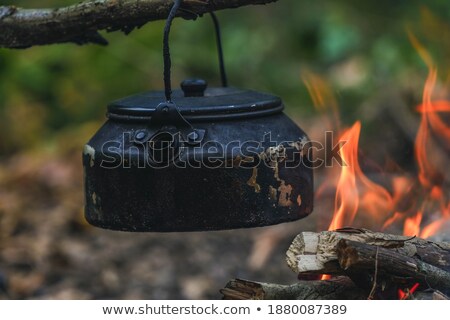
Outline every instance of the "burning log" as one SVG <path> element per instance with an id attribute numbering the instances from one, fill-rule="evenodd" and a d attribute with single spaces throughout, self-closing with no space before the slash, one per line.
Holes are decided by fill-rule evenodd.
<path id="1" fill-rule="evenodd" d="M 238 279 L 231 280 L 220 292 L 225 300 L 364 300 L 368 298 L 367 293 L 362 289 L 356 286 L 350 278 L 341 276 L 329 280 L 311 281 L 303 281 L 290 285 L 284 285 L 256 282 L 246 280 Z M 416 300 L 449 300 L 449 297 L 437 290 L 429 290 L 421 291 L 414 294 L 413 298 Z"/>
<path id="2" fill-rule="evenodd" d="M 331 280 L 321 281 L 303 281 L 290 285 L 285 285 L 273 284 L 249 281 L 240 279 L 236 279 L 229 282 L 224 289 L 220 290 L 226 300 L 320 300 L 324 299 L 327 300 L 346 299 L 350 300 L 359 299 L 366 299 L 367 295 L 363 290 L 359 288 L 347 277 L 338 277 Z"/>
<path id="3" fill-rule="evenodd" d="M 323 280 L 301 280 L 291 285 L 273 284 L 236 279 L 229 282 L 221 292 L 225 299 L 307 299 L 311 300 L 318 299 L 416 299 L 447 300 L 450 292 L 450 243 L 435 242 L 413 237 L 400 236 L 370 231 L 363 229 L 346 228 L 333 231 L 315 232 L 303 232 L 296 237 L 287 252 L 287 262 L 291 269 L 297 273 L 301 279 L 312 276 Z M 324 280 L 324 274 L 333 275 L 330 279 Z"/>
<path id="4" fill-rule="evenodd" d="M 367 286 L 376 281 L 370 272 L 377 272 L 379 278 L 383 278 L 383 282 L 392 284 L 397 283 L 400 285 L 419 283 L 435 288 L 450 290 L 450 273 L 430 264 L 421 261 L 419 257 L 413 257 L 403 254 L 399 254 L 399 250 L 383 248 L 353 241 L 345 240 L 340 240 L 337 246 L 338 258 L 341 268 L 356 282 L 362 286 L 366 283 Z M 356 279 L 366 278 L 365 281 Z M 361 277 L 362 273 L 365 276 Z"/>
<path id="5" fill-rule="evenodd" d="M 395 288 L 406 287 L 419 283 L 422 287 L 440 290 L 447 294 L 450 289 L 450 244 L 433 242 L 421 239 L 374 232 L 368 230 L 347 228 L 334 231 L 328 231 L 319 233 L 305 232 L 298 235 L 293 242 L 287 253 L 287 262 L 291 269 L 300 274 L 320 274 L 345 275 L 351 278 L 358 286 L 367 290 L 381 287 L 385 289 L 391 287 Z"/>
<path id="6" fill-rule="evenodd" d="M 298 273 L 323 274 L 341 274 L 343 269 L 339 266 L 337 247 L 340 240 L 346 240 L 358 242 L 382 248 L 387 248 L 407 256 L 414 257 L 444 270 L 450 272 L 450 243 L 434 242 L 414 237 L 401 236 L 369 231 L 365 229 L 344 228 L 333 231 L 327 231 L 318 233 L 312 232 L 304 232 L 299 234 L 293 241 L 287 252 L 287 263 L 293 271 Z"/>

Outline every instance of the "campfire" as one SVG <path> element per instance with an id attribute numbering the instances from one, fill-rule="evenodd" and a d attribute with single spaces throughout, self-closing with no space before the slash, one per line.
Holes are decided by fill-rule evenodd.
<path id="1" fill-rule="evenodd" d="M 450 244 L 437 237 L 450 227 L 449 175 L 450 131 L 449 121 L 450 103 L 445 86 L 438 81 L 438 69 L 428 51 L 413 34 L 409 33 L 410 41 L 428 68 L 428 72 L 423 91 L 423 102 L 414 109 L 421 116 L 415 139 L 414 152 L 417 174 L 405 173 L 400 167 L 395 174 L 386 175 L 382 183 L 375 182 L 364 173 L 359 162 L 359 140 L 362 129 L 361 121 L 357 121 L 349 128 L 341 129 L 335 100 L 329 98 L 330 92 L 316 76 L 305 76 L 305 82 L 314 103 L 320 109 L 331 107 L 333 115 L 327 119 L 339 134 L 340 171 L 331 167 L 329 176 L 316 192 L 316 198 L 320 201 L 322 194 L 332 189 L 335 193 L 334 212 L 327 232 L 303 232 L 295 238 L 287 253 L 287 262 L 290 268 L 298 274 L 299 282 L 289 286 L 285 286 L 240 280 L 232 280 L 222 292 L 226 299 L 446 299 L 450 293 Z"/>
<path id="2" fill-rule="evenodd" d="M 362 220 L 378 231 L 388 231 L 396 230 L 400 224 L 403 225 L 403 235 L 428 238 L 438 233 L 450 217 L 450 203 L 445 188 L 448 183 L 448 153 L 450 149 L 450 126 L 445 121 L 446 113 L 450 112 L 450 101 L 433 99 L 437 83 L 437 69 L 430 55 L 414 36 L 410 34 L 411 41 L 428 67 L 428 73 L 423 92 L 423 101 L 416 109 L 421 115 L 420 125 L 417 131 L 415 143 L 415 155 L 418 171 L 416 177 L 403 173 L 395 175 L 388 181 L 386 186 L 371 181 L 363 172 L 358 161 L 359 139 L 362 128 L 359 120 L 349 128 L 341 131 L 339 140 L 341 144 L 340 153 L 343 163 L 339 175 L 330 176 L 327 181 L 331 181 L 321 186 L 318 192 L 320 198 L 321 188 L 336 188 L 336 193 L 334 214 L 328 230 L 334 230 L 347 226 L 353 226 L 356 219 Z M 312 90 L 312 94 L 317 94 L 317 90 Z"/>

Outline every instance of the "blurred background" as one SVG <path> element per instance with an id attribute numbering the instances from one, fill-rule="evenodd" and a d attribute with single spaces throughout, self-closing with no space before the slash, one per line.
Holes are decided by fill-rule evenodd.
<path id="1" fill-rule="evenodd" d="M 296 281 L 296 275 L 289 270 L 284 261 L 284 253 L 295 235 L 304 230 L 322 230 L 328 226 L 332 213 L 323 202 L 318 203 L 311 217 L 291 224 L 259 229 L 187 234 L 131 234 L 95 229 L 84 222 L 81 156 L 83 146 L 105 120 L 106 105 L 110 101 L 139 92 L 162 89 L 162 22 L 152 22 L 126 36 L 120 32 L 102 33 L 109 42 L 109 46 L 63 44 L 18 50 L 0 49 L 0 298 L 139 299 L 193 299 L 220 298 L 219 290 L 230 279 L 238 277 L 267 282 L 289 283 Z M 225 59 L 230 85 L 270 92 L 283 98 L 287 112 L 313 139 L 322 140 L 325 130 L 334 128 L 338 123 L 329 123 L 327 112 L 316 109 L 308 91 L 313 82 L 329 89 L 325 104 L 337 109 L 343 128 L 360 119 L 363 125 L 361 151 L 370 160 L 363 164 L 374 168 L 392 160 L 404 169 L 414 171 L 413 140 L 420 118 L 413 110 L 420 102 L 427 69 L 408 38 L 407 30 L 415 34 L 428 49 L 439 68 L 440 83 L 448 83 L 450 65 L 450 2 L 446 0 L 421 1 L 417 0 L 380 1 L 338 0 L 319 0 L 315 1 L 282 0 L 268 6 L 253 6 L 218 12 L 222 28 Z M 211 19 L 207 16 L 195 21 L 175 20 L 171 35 L 174 86 L 187 77 L 202 77 L 212 85 L 219 85 L 216 47 Z M 68 0 L 22 0 L 0 2 L 29 8 L 62 6 L 75 2 Z M 316 175 L 317 186 L 324 179 L 319 171 Z"/>

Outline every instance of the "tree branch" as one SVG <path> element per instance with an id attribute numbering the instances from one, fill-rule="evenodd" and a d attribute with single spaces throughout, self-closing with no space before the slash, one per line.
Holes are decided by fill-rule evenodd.
<path id="1" fill-rule="evenodd" d="M 92 0 L 62 8 L 48 9 L 25 9 L 12 6 L 0 6 L 0 47 L 9 48 L 25 48 L 37 45 L 72 42 L 77 44 L 94 43 L 105 45 L 107 41 L 97 32 L 101 30 L 114 31 L 120 30 L 127 34 L 149 22 L 166 18 L 174 1 L 162 0 Z M 241 6 L 272 3 L 278 0 L 184 0 L 178 16 L 188 19 L 194 19 L 205 13 L 230 8 L 236 8 Z"/>

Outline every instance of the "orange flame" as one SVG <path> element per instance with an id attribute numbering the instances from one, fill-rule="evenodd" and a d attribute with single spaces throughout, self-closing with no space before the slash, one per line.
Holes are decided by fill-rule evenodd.
<path id="1" fill-rule="evenodd" d="M 381 230 L 385 230 L 387 228 L 391 225 L 398 221 L 402 220 L 404 216 L 404 214 L 399 212 L 395 212 L 392 216 L 385 221 L 381 229 Z"/>
<path id="2" fill-rule="evenodd" d="M 439 232 L 443 225 L 450 220 L 450 201 L 444 185 L 448 180 L 447 167 L 449 163 L 448 151 L 450 150 L 450 126 L 441 113 L 450 113 L 450 101 L 444 100 L 433 100 L 433 93 L 438 80 L 437 68 L 430 54 L 414 35 L 409 32 L 410 41 L 428 68 L 428 75 L 424 86 L 422 104 L 416 108 L 421 117 L 415 141 L 415 148 L 414 152 L 418 170 L 417 177 L 413 177 L 405 175 L 395 177 L 391 180 L 390 193 L 383 187 L 373 182 L 363 173 L 358 160 L 359 139 L 361 131 L 361 122 L 357 121 L 349 128 L 341 132 L 339 140 L 342 165 L 338 179 L 336 174 L 325 181 L 335 180 L 332 186 L 336 188 L 334 213 L 328 230 L 333 230 L 358 223 L 361 218 L 373 228 L 384 229 L 394 224 L 400 226 L 403 222 L 403 234 L 409 236 L 416 236 L 427 238 Z M 317 108 L 322 111 L 328 109 L 332 114 L 335 128 L 339 130 L 339 120 L 336 101 L 329 86 L 317 76 L 309 75 L 304 81 Z M 420 286 L 416 284 L 409 289 L 398 291 L 400 299 L 408 299 Z M 322 275 L 322 280 L 330 279 L 330 275 Z"/>
<path id="3" fill-rule="evenodd" d="M 422 212 L 419 211 L 414 217 L 409 217 L 405 219 L 404 226 L 403 234 L 407 236 L 418 236 L 420 233 L 420 227 L 423 216 Z"/>
<path id="4" fill-rule="evenodd" d="M 449 101 L 432 101 L 432 102 L 427 109 L 424 105 L 420 105 L 417 107 L 417 111 L 421 113 L 427 112 L 431 112 L 433 114 L 437 112 L 450 112 L 450 105 Z M 435 121 L 431 121 L 432 123 Z"/>
<path id="5" fill-rule="evenodd" d="M 423 103 L 417 108 L 421 115 L 421 120 L 415 143 L 415 154 L 419 170 L 418 175 L 418 179 L 426 193 L 424 202 L 433 202 L 437 204 L 442 214 L 441 218 L 431 223 L 423 228 L 420 236 L 426 238 L 431 236 L 438 232 L 440 228 L 449 217 L 448 210 L 449 202 L 445 197 L 442 187 L 444 180 L 444 175 L 437 165 L 433 163 L 430 148 L 433 144 L 433 138 L 440 139 L 445 142 L 447 149 L 450 149 L 450 128 L 439 115 L 440 112 L 450 112 L 450 102 L 441 100 L 433 101 L 432 98 L 437 79 L 437 69 L 430 54 L 413 34 L 409 32 L 409 37 L 412 44 L 428 67 L 428 73 L 423 92 Z M 408 218 L 405 222 L 404 231 L 411 233 L 413 230 L 418 236 L 423 215 L 423 211 L 419 211 L 415 218 Z"/>
<path id="6" fill-rule="evenodd" d="M 429 70 L 429 74 L 424 88 L 422 109 L 423 109 L 420 126 L 416 138 L 415 153 L 419 169 L 419 182 L 426 188 L 431 188 L 435 185 L 435 181 L 434 181 L 439 174 L 432 163 L 430 162 L 430 158 L 427 154 L 430 137 L 429 119 L 431 114 L 434 114 L 432 107 L 431 96 L 436 82 L 437 70 L 433 67 Z"/>
<path id="7" fill-rule="evenodd" d="M 350 129 L 344 131 L 340 138 L 341 145 L 340 152 L 342 160 L 342 166 L 339 180 L 337 185 L 335 201 L 335 211 L 330 225 L 328 230 L 334 230 L 352 224 L 360 206 L 362 207 L 363 211 L 369 213 L 373 220 L 380 221 L 390 210 L 392 203 L 392 198 L 386 189 L 368 179 L 364 174 L 359 164 L 358 157 L 359 138 L 361 129 L 361 124 L 358 120 Z"/>
<path id="8" fill-rule="evenodd" d="M 337 187 L 335 199 L 335 211 L 330 225 L 328 230 L 334 230 L 352 224 L 358 209 L 359 203 L 359 195 L 356 183 L 356 178 L 358 162 L 358 150 L 359 138 L 361 127 L 361 123 L 358 121 L 349 129 L 342 134 L 340 139 L 341 143 L 340 153 L 342 160 L 342 167 L 340 176 Z"/>
<path id="9" fill-rule="evenodd" d="M 427 226 L 423 228 L 422 232 L 420 233 L 420 237 L 425 239 L 430 237 L 438 233 L 442 226 L 448 218 L 441 218 L 427 225 Z"/>
<path id="10" fill-rule="evenodd" d="M 437 80 L 437 69 L 430 54 L 413 34 L 409 32 L 408 34 L 412 44 L 428 67 L 428 75 L 424 87 L 422 104 L 417 107 L 417 111 L 421 113 L 421 119 L 415 142 L 415 156 L 418 168 L 418 179 L 422 203 L 415 204 L 422 206 L 416 212 L 414 216 L 410 216 L 405 212 L 396 212 L 384 223 L 383 228 L 384 228 L 397 221 L 404 219 L 404 234 L 410 236 L 419 236 L 423 238 L 427 238 L 437 233 L 444 224 L 450 217 L 449 209 L 450 204 L 443 189 L 443 185 L 445 178 L 444 172 L 442 170 L 442 165 L 438 165 L 435 154 L 440 151 L 436 148 L 436 140 L 444 142 L 446 150 L 450 150 L 450 128 L 441 117 L 439 113 L 450 112 L 450 101 L 442 100 L 433 101 L 432 97 Z M 398 203 L 407 197 L 409 192 L 402 191 L 394 186 L 394 203 Z M 435 211 L 440 211 L 441 217 L 427 225 L 423 226 L 424 222 L 428 222 L 426 215 Z"/>
<path id="11" fill-rule="evenodd" d="M 312 100 L 313 104 L 318 111 L 324 113 L 330 111 L 331 116 L 324 119 L 329 123 L 328 127 L 338 129 L 340 125 L 340 120 L 338 110 L 338 104 L 336 99 L 333 93 L 332 87 L 322 78 L 314 73 L 308 72 L 304 72 L 302 78 Z"/>
<path id="12" fill-rule="evenodd" d="M 340 169 L 339 177 L 333 175 L 320 187 L 319 191 L 330 185 L 336 189 L 333 218 L 329 226 L 330 231 L 362 222 L 368 224 L 373 228 L 384 229 L 395 223 L 403 223 L 403 234 L 413 236 L 429 237 L 438 232 L 442 225 L 450 219 L 450 203 L 443 185 L 446 178 L 444 169 L 449 158 L 434 156 L 438 153 L 450 151 L 450 127 L 444 120 L 442 113 L 450 113 L 450 101 L 444 100 L 432 100 L 433 92 L 437 82 L 437 68 L 430 54 L 414 35 L 409 32 L 410 41 L 427 66 L 429 71 L 423 91 L 423 102 L 417 109 L 421 116 L 420 124 L 415 141 L 415 157 L 418 169 L 418 174 L 416 179 L 406 176 L 397 176 L 391 180 L 392 195 L 383 187 L 373 182 L 363 173 L 358 160 L 359 139 L 361 131 L 361 121 L 356 121 L 353 126 L 341 132 L 339 140 L 340 146 L 339 153 L 344 164 Z M 332 127 L 339 131 L 340 123 L 339 119 L 337 101 L 330 86 L 318 76 L 313 74 L 306 74 L 303 78 L 305 84 L 317 109 L 331 113 L 327 120 L 332 122 Z M 430 214 L 441 213 L 440 217 L 430 222 Z M 443 158 L 444 165 L 439 164 L 439 158 Z M 436 149 L 436 145 L 441 146 L 444 150 Z"/>

